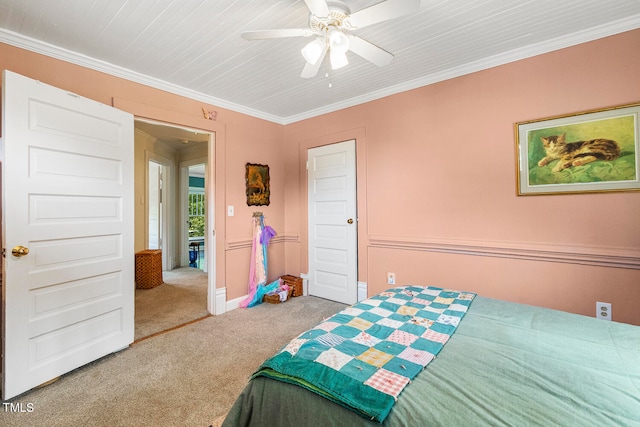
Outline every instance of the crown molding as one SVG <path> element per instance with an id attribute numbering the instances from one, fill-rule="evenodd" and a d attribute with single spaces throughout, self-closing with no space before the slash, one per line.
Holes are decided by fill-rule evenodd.
<path id="1" fill-rule="evenodd" d="M 189 89 L 118 66 L 4 29 L 0 29 L 0 42 L 121 78 L 226 109 L 279 124 L 285 125 L 311 118 L 439 82 L 495 67 L 542 54 L 640 28 L 640 13 L 620 20 L 587 29 L 565 36 L 517 49 L 428 75 L 406 82 L 315 109 L 286 117 L 281 117 L 214 97 Z"/>
<path id="2" fill-rule="evenodd" d="M 0 42 L 66 62 L 137 83 L 219 107 L 279 124 L 284 124 L 282 118 L 274 115 L 253 109 L 218 98 L 214 97 L 155 78 L 100 60 L 13 32 L 0 28 Z"/>
<path id="3" fill-rule="evenodd" d="M 379 99 L 392 95 L 476 72 L 499 66 L 569 47 L 640 28 L 640 13 L 627 18 L 596 27 L 591 28 L 562 37 L 516 49 L 486 58 L 434 73 L 412 80 L 326 106 L 287 117 L 283 119 L 285 125 Z"/>

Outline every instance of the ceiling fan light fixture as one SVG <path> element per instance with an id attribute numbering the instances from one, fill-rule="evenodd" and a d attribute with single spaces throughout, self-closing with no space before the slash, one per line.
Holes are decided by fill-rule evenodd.
<path id="1" fill-rule="evenodd" d="M 352 14 L 348 6 L 343 3 L 347 0 L 303 0 L 309 11 L 308 28 L 290 28 L 250 31 L 243 32 L 241 36 L 247 40 L 256 40 L 295 37 L 314 37 L 315 39 L 305 45 L 301 52 L 306 61 L 300 75 L 303 79 L 315 77 L 325 61 L 325 57 L 329 55 L 330 66 L 335 70 L 348 65 L 346 53 L 350 52 L 380 67 L 388 65 L 394 57 L 391 53 L 351 33 L 351 32 L 374 24 L 410 14 L 418 11 L 421 4 L 420 0 L 381 0 Z"/>
<path id="2" fill-rule="evenodd" d="M 337 51 L 342 53 L 346 53 L 349 49 L 350 45 L 349 39 L 346 34 L 340 31 L 335 28 L 331 28 L 329 31 L 329 37 L 330 47 L 332 51 Z"/>
<path id="3" fill-rule="evenodd" d="M 330 49 L 330 59 L 332 70 L 336 70 L 345 66 L 348 65 L 348 60 L 346 55 L 346 51 L 344 52 L 338 50 Z"/>
<path id="4" fill-rule="evenodd" d="M 308 62 L 312 65 L 315 65 L 321 56 L 325 47 L 325 41 L 319 37 L 314 40 L 308 43 L 301 51 L 302 55 L 305 59 Z"/>

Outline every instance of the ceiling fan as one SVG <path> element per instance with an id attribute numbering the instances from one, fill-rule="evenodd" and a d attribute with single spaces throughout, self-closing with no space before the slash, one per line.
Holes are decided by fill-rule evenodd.
<path id="1" fill-rule="evenodd" d="M 340 68 L 348 64 L 346 53 L 350 51 L 356 54 L 380 67 L 389 64 L 394 57 L 391 53 L 349 32 L 377 23 L 415 12 L 420 8 L 420 0 L 387 0 L 353 13 L 349 9 L 344 3 L 335 1 L 317 0 L 304 0 L 310 12 L 309 23 L 309 28 L 261 30 L 243 32 L 241 36 L 247 40 L 255 40 L 291 37 L 314 37 L 312 41 L 305 45 L 301 52 L 306 61 L 300 77 L 309 78 L 316 76 L 327 53 L 333 70 Z"/>

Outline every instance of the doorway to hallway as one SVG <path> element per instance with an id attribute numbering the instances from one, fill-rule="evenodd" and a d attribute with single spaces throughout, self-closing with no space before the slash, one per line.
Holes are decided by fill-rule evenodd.
<path id="1" fill-rule="evenodd" d="M 215 293 L 210 272 L 214 266 L 206 249 L 216 242 L 206 240 L 207 221 L 206 212 L 214 207 L 206 205 L 214 198 L 207 197 L 208 184 L 206 178 L 209 150 L 213 150 L 214 135 L 208 132 L 182 128 L 167 124 L 137 119 L 135 123 L 136 181 L 136 197 L 135 252 L 150 249 L 162 249 L 163 284 L 151 289 L 136 289 L 135 306 L 135 340 L 139 339 L 209 315 L 208 304 L 209 292 Z M 196 217 L 190 218 L 188 189 L 193 186 L 198 188 L 194 201 Z M 195 263 L 190 266 L 190 237 L 198 244 Z M 183 164 L 194 164 L 194 170 L 183 172 Z M 190 235 L 189 221 L 196 226 L 194 233 Z"/>

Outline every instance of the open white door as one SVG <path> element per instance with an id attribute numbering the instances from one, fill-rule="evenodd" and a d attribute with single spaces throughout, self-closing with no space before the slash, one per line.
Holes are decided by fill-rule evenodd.
<path id="1" fill-rule="evenodd" d="M 309 149 L 308 154 L 308 230 L 309 252 L 309 294 L 327 299 L 350 304 L 356 303 L 357 297 L 357 238 L 356 201 L 356 165 L 355 140 Z"/>
<path id="2" fill-rule="evenodd" d="M 129 114 L 5 70 L 3 74 L 2 137 L 1 152 L 2 170 L 3 324 L 2 331 L 4 343 L 2 398 L 7 399 L 103 356 L 128 346 L 134 338 L 133 169 L 133 117 Z"/>

